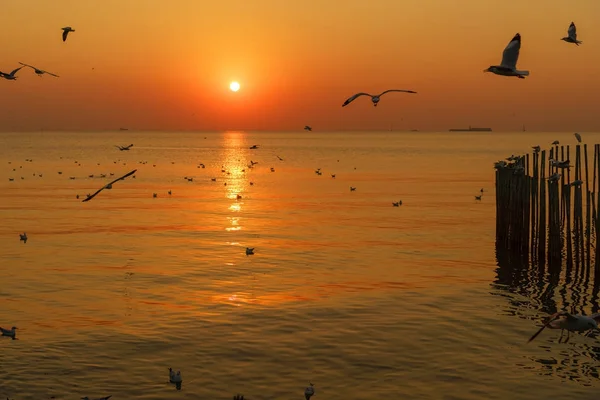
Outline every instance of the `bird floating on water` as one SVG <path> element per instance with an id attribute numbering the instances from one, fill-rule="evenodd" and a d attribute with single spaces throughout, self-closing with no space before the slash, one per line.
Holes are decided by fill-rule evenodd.
<path id="1" fill-rule="evenodd" d="M 94 400 L 107 400 L 112 397 L 112 395 L 108 395 L 110 396 L 107 396 L 96 399 Z M 87 396 L 80 398 L 83 400 L 93 400 L 91 399 Z"/>
<path id="2" fill-rule="evenodd" d="M 515 69 L 518 60 L 521 43 L 521 37 L 519 33 L 517 33 L 505 48 L 503 52 L 501 64 L 487 68 L 484 72 L 491 72 L 497 75 L 508 76 L 515 76 L 522 79 L 529 75 L 529 71 Z"/>
<path id="3" fill-rule="evenodd" d="M 118 178 L 104 186 L 91 195 L 88 194 L 84 200 L 82 200 L 82 202 L 86 202 L 92 199 L 97 195 L 103 190 L 105 189 L 112 188 L 112 185 L 121 180 L 123 180 L 127 177 L 133 174 L 138 170 L 136 169 L 126 174 L 119 178 Z"/>
<path id="4" fill-rule="evenodd" d="M 482 195 L 484 194 L 482 194 L 478 196 L 474 196 L 475 198 L 475 200 L 481 201 L 482 199 Z"/>
<path id="5" fill-rule="evenodd" d="M 574 133 L 574 135 L 578 142 L 580 143 L 582 142 L 582 138 L 580 134 L 578 133 Z"/>
<path id="6" fill-rule="evenodd" d="M 32 68 L 37 75 L 41 77 L 43 74 L 47 74 L 56 77 L 60 77 L 57 75 L 44 70 L 39 69 L 31 65 L 26 64 L 21 62 L 20 62 L 18 63 L 26 67 Z"/>
<path id="7" fill-rule="evenodd" d="M 19 234 L 20 238 L 20 241 L 23 241 L 25 243 L 27 242 L 28 238 L 26 233 L 24 232 L 23 234 Z"/>
<path id="8" fill-rule="evenodd" d="M 60 28 L 63 30 L 62 37 L 64 43 L 67 39 L 67 35 L 68 37 L 69 32 L 76 32 L 69 26 L 67 27 Z"/>
<path id="9" fill-rule="evenodd" d="M 21 69 L 24 67 L 22 66 L 20 67 L 15 69 L 9 73 L 5 73 L 0 71 L 0 77 L 4 78 L 8 80 L 16 80 L 17 78 L 15 74 Z"/>
<path id="10" fill-rule="evenodd" d="M 250 149 L 258 149 L 259 148 L 258 145 L 254 145 L 250 147 L 248 148 Z"/>
<path id="11" fill-rule="evenodd" d="M 362 92 L 355 94 L 346 100 L 345 101 L 342 105 L 342 107 L 345 107 L 357 98 L 364 95 L 365 96 L 370 96 L 374 106 L 377 106 L 380 100 L 380 97 L 385 94 L 391 92 L 400 92 L 407 93 L 416 94 L 417 92 L 410 90 L 391 89 L 383 92 L 377 95 L 373 95 L 366 93 Z"/>
<path id="12" fill-rule="evenodd" d="M 169 381 L 172 383 L 181 383 L 182 381 L 182 379 L 180 371 L 175 372 L 172 368 L 169 368 Z"/>
<path id="13" fill-rule="evenodd" d="M 567 337 L 563 343 L 567 343 L 570 337 L 570 332 L 581 332 L 588 331 L 586 335 L 590 333 L 593 330 L 598 330 L 598 323 L 600 320 L 600 313 L 593 314 L 588 316 L 573 314 L 566 312 L 559 312 L 552 315 L 549 319 L 528 341 L 528 343 L 535 339 L 546 327 L 553 329 L 561 329 L 561 335 L 559 339 L 560 344 L 565 330 L 567 330 Z"/>
<path id="14" fill-rule="evenodd" d="M 305 399 L 308 400 L 315 394 L 314 386 L 311 382 L 310 384 L 309 382 L 310 386 L 306 387 L 305 392 Z"/>
<path id="15" fill-rule="evenodd" d="M 356 189 L 356 187 L 354 187 L 350 186 L 350 191 L 355 191 Z"/>
<path id="16" fill-rule="evenodd" d="M 561 40 L 562 40 L 569 43 L 573 43 L 577 45 L 578 47 L 582 42 L 578 40 L 577 41 L 576 25 L 572 21 L 568 29 L 568 36 L 562 38 Z"/>
<path id="17" fill-rule="evenodd" d="M 245 252 L 247 256 L 250 255 L 254 255 L 254 248 L 249 248 L 247 247 L 245 251 Z"/>
<path id="18" fill-rule="evenodd" d="M 16 329 L 18 329 L 18 328 L 13 326 L 9 331 L 9 329 L 5 329 L 1 327 L 0 328 L 0 332 L 2 336 L 6 336 L 14 338 L 16 335 Z"/>

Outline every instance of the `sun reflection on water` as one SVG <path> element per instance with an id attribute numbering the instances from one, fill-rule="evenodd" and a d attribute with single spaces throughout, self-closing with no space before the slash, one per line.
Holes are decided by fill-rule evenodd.
<path id="1" fill-rule="evenodd" d="M 234 201 L 229 207 L 230 211 L 237 213 L 241 211 L 243 203 L 240 201 L 243 197 L 244 190 L 249 186 L 246 174 L 246 165 L 248 162 L 246 158 L 246 133 L 239 131 L 230 131 L 224 133 L 223 140 L 223 147 L 224 151 L 222 164 L 227 185 L 224 185 L 226 198 Z M 225 228 L 226 231 L 237 231 L 242 229 L 239 222 L 239 217 L 228 217 L 230 225 Z"/>

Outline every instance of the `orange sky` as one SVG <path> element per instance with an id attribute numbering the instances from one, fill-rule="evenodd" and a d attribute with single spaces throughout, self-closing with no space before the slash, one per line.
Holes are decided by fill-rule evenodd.
<path id="1" fill-rule="evenodd" d="M 0 13 L 0 71 L 9 72 L 23 61 L 61 76 L 39 78 L 30 70 L 20 70 L 17 81 L 0 80 L 0 130 L 77 129 L 195 129 L 300 130 L 308 123 L 316 130 L 361 129 L 399 129 L 442 130 L 470 125 L 492 127 L 496 130 L 520 130 L 523 123 L 530 130 L 573 131 L 599 131 L 600 121 L 597 117 L 600 88 L 600 0 L 507 0 L 500 2 L 475 0 L 197 0 L 30 0 L 5 2 Z M 483 69 L 500 62 L 502 50 L 517 31 L 523 36 L 518 68 L 532 71 L 525 80 L 482 73 Z M 377 92 L 390 88 L 413 89 L 418 95 L 388 94 L 375 109 L 365 97 L 342 109 L 343 100 L 358 91 Z M 572 20 L 577 24 L 581 47 L 560 41 Z M 72 26 L 75 30 L 64 44 L 61 38 L 62 26 Z M 235 94 L 228 89 L 231 80 L 239 81 L 242 89 Z"/>

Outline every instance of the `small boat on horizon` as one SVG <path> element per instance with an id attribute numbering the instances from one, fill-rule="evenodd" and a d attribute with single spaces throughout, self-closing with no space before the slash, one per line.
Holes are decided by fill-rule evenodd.
<path id="1" fill-rule="evenodd" d="M 468 128 L 452 128 L 448 130 L 451 132 L 491 132 L 493 128 L 483 127 L 473 127 L 469 126 Z"/>

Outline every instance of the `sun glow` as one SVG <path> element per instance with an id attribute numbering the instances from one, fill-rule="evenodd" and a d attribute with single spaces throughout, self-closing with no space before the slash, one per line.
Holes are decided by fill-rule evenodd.
<path id="1" fill-rule="evenodd" d="M 240 89 L 240 84 L 238 82 L 234 81 L 230 83 L 229 87 L 231 91 L 236 92 Z"/>

